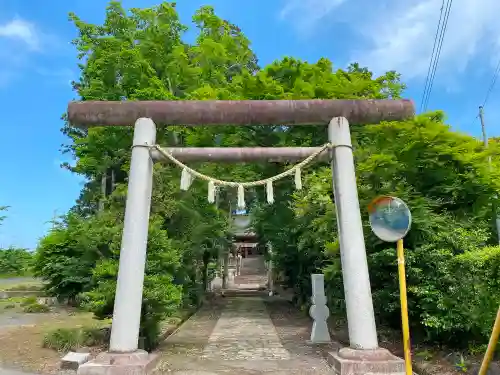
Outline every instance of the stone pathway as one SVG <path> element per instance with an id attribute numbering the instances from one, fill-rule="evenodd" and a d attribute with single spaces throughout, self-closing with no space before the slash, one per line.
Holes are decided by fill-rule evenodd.
<path id="1" fill-rule="evenodd" d="M 155 375 L 213 375 L 228 374 L 251 375 L 323 375 L 334 373 L 323 358 L 319 347 L 310 346 L 306 344 L 310 336 L 311 322 L 309 318 L 297 310 L 285 299 L 278 297 L 267 297 L 267 291 L 255 291 L 247 296 L 216 297 L 182 325 L 180 329 L 168 338 L 160 348 L 162 355 Z M 263 257 L 250 257 L 243 259 L 241 275 L 235 277 L 233 288 L 244 290 L 265 286 L 267 280 Z M 331 350 L 339 347 L 331 344 Z"/>
<path id="2" fill-rule="evenodd" d="M 203 358 L 231 360 L 253 360 L 257 359 L 268 360 L 281 360 L 290 359 L 290 353 L 282 345 L 277 332 L 262 300 L 253 298 L 237 299 L 232 298 L 228 299 L 226 307 L 219 318 L 213 330 L 203 351 Z"/>
<path id="3" fill-rule="evenodd" d="M 306 343 L 310 333 L 310 320 L 298 311 L 287 301 L 274 297 L 270 297 L 242 297 L 220 298 L 210 306 L 206 306 L 189 320 L 175 333 L 168 338 L 161 348 L 162 355 L 156 374 L 189 375 L 217 375 L 222 374 L 265 375 L 324 375 L 334 373 L 323 358 L 319 347 L 311 346 Z M 339 347 L 331 344 L 331 350 Z"/>
<path id="4" fill-rule="evenodd" d="M 249 257 L 242 259 L 242 265 L 240 275 L 236 276 L 234 280 L 234 283 L 238 288 L 243 289 L 264 287 L 267 282 L 267 275 L 264 261 L 263 257 L 259 256 L 249 256 Z"/>

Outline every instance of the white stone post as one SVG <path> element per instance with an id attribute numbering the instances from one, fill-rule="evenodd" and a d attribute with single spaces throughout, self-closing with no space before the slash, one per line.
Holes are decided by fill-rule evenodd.
<path id="1" fill-rule="evenodd" d="M 241 273 L 242 262 L 242 258 L 241 254 L 238 253 L 236 256 L 236 276 L 239 276 Z"/>
<path id="2" fill-rule="evenodd" d="M 234 269 L 229 269 L 228 272 L 228 277 L 227 288 L 229 288 L 230 289 L 235 287 L 235 274 L 236 270 Z"/>
<path id="3" fill-rule="evenodd" d="M 118 275 L 109 351 L 115 353 L 135 352 L 138 348 L 138 344 L 145 264 L 147 247 L 150 209 L 153 179 L 153 161 L 150 156 L 149 148 L 140 146 L 150 146 L 155 144 L 156 136 L 156 128 L 154 122 L 147 118 L 139 118 L 135 124 L 127 196 Z"/>
<path id="4" fill-rule="evenodd" d="M 268 261 L 268 282 L 269 296 L 273 296 L 274 294 L 274 280 L 273 263 L 273 259 L 272 261 L 273 253 L 272 246 L 269 242 L 268 247 L 268 252 L 270 257 Z"/>
<path id="5" fill-rule="evenodd" d="M 329 308 L 327 306 L 327 301 L 324 286 L 324 274 L 311 274 L 312 292 L 312 304 L 309 310 L 310 317 L 313 319 L 313 324 L 311 332 L 310 342 L 314 344 L 325 343 L 331 342 L 331 340 L 327 324 L 327 320 L 330 314 Z"/>
<path id="6" fill-rule="evenodd" d="M 332 161 L 333 186 L 337 216 L 344 289 L 347 314 L 350 345 L 352 349 L 378 349 L 378 342 L 374 314 L 369 275 L 357 189 L 354 162 L 348 119 L 341 117 L 331 119 L 328 129 L 329 141 L 333 144 Z"/>

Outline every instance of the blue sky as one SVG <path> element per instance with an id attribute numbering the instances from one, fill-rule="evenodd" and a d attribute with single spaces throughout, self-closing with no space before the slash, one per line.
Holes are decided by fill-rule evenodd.
<path id="1" fill-rule="evenodd" d="M 8 218 L 0 228 L 0 247 L 15 246 L 35 248 L 39 238 L 45 233 L 54 214 L 63 214 L 73 205 L 81 187 L 81 180 L 58 166 L 65 159 L 59 151 L 60 144 L 66 141 L 59 131 L 63 124 L 60 119 L 70 99 L 75 98 L 68 82 L 78 77 L 75 52 L 69 42 L 76 35 L 73 26 L 66 19 L 70 10 L 89 22 L 102 22 L 107 0 L 52 0 L 48 2 L 8 0 L 0 0 L 0 100 L 3 111 L 0 126 L 0 205 L 9 205 Z M 189 25 L 191 15 L 201 4 L 213 5 L 219 15 L 240 26 L 251 41 L 262 65 L 285 56 L 293 56 L 314 62 L 321 57 L 329 57 L 337 67 L 345 67 L 350 61 L 357 61 L 377 73 L 394 69 L 402 73 L 408 88 L 405 96 L 414 99 L 418 108 L 422 93 L 441 4 L 441 0 L 282 0 L 258 0 L 238 2 L 233 0 L 178 0 L 178 7 L 182 20 Z M 476 118 L 478 107 L 483 101 L 500 53 L 500 2 L 496 0 L 454 0 L 429 108 L 446 110 L 450 124 L 456 129 L 480 136 L 480 126 Z M 485 108 L 489 136 L 500 136 L 499 86 L 493 91 Z M 125 7 L 140 7 L 154 5 L 154 0 L 124 0 Z"/>

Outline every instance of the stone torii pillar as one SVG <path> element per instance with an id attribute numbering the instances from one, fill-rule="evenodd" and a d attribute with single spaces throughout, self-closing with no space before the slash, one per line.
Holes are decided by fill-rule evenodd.
<path id="1" fill-rule="evenodd" d="M 379 373 L 403 373 L 403 361 L 378 346 L 361 218 L 358 200 L 354 165 L 348 120 L 357 124 L 376 123 L 380 121 L 400 120 L 414 115 L 414 104 L 409 100 L 313 100 L 271 101 L 171 101 L 71 102 L 68 108 L 68 119 L 74 125 L 97 126 L 129 126 L 135 122 L 134 138 L 117 286 L 109 352 L 99 355 L 95 360 L 81 366 L 78 371 L 80 375 L 146 373 L 150 369 L 152 358 L 148 353 L 138 350 L 138 341 L 147 240 L 147 232 L 151 198 L 153 161 L 160 159 L 158 153 L 150 152 L 149 148 L 155 141 L 155 123 L 165 125 L 218 125 L 222 124 L 243 125 L 313 125 L 328 124 L 329 141 L 334 145 L 331 155 L 333 170 L 333 182 L 341 250 L 342 267 L 349 332 L 350 346 L 330 355 L 338 374 L 362 375 L 368 372 Z M 268 160 L 279 161 L 303 159 L 313 153 L 318 148 L 171 148 L 167 151 L 181 161 L 219 161 L 234 162 Z"/>

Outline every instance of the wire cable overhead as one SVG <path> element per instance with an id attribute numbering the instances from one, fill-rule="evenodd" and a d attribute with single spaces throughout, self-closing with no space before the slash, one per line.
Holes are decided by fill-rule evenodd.
<path id="1" fill-rule="evenodd" d="M 436 72 L 440 57 L 444 38 L 446 34 L 449 16 L 453 0 L 443 0 L 440 11 L 440 15 L 435 35 L 433 48 L 430 60 L 420 107 L 420 112 L 426 111 L 428 104 L 434 81 Z"/>
<path id="2" fill-rule="evenodd" d="M 500 58 L 495 69 L 494 74 L 492 78 L 492 80 L 489 86 L 483 102 L 482 107 L 484 108 L 496 83 L 497 80 L 500 72 Z"/>

